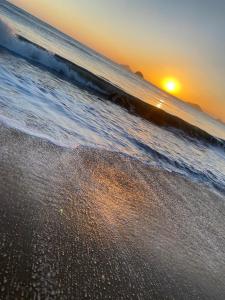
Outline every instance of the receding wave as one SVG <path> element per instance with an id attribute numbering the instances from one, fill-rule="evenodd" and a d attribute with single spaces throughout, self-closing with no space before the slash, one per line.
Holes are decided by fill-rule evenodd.
<path id="1" fill-rule="evenodd" d="M 48 298 L 59 299 L 210 299 L 224 299 L 225 289 L 225 242 L 224 238 L 225 218 L 225 204 L 223 197 L 178 175 L 155 169 L 127 156 L 107 151 L 83 147 L 72 149 L 65 149 L 42 139 L 27 135 L 0 125 L 0 217 L 0 265 L 0 287 L 2 299 L 44 299 Z"/>
<path id="2" fill-rule="evenodd" d="M 87 70 L 63 58 L 56 54 L 52 53 L 24 38 L 24 37 L 15 35 L 11 29 L 0 19 L 0 45 L 17 54 L 31 61 L 42 65 L 69 80 L 74 82 L 79 86 L 91 92 L 101 95 L 101 98 L 108 100 L 126 109 L 131 113 L 139 116 L 159 126 L 178 129 L 187 136 L 199 139 L 207 143 L 220 147 L 225 148 L 225 141 L 217 138 L 197 127 L 188 123 L 181 119 L 155 107 L 142 101 L 142 100 L 128 94 L 117 87 L 114 86 L 107 81 L 93 74 Z"/>
<path id="3" fill-rule="evenodd" d="M 170 170 L 172 168 L 173 171 L 178 172 L 181 174 L 185 174 L 185 176 L 189 176 L 190 175 L 192 179 L 205 184 L 209 186 L 214 188 L 222 193 L 225 193 L 225 186 L 223 182 L 221 182 L 221 178 L 220 178 L 216 176 L 209 170 L 203 171 L 199 171 L 195 166 L 186 164 L 180 160 L 176 160 L 154 149 L 148 145 L 130 136 L 129 140 L 136 145 L 139 149 L 143 150 L 152 157 L 153 157 L 154 161 L 157 161 L 159 165 L 163 162 L 163 166 L 165 170 L 167 165 L 170 166 Z"/>

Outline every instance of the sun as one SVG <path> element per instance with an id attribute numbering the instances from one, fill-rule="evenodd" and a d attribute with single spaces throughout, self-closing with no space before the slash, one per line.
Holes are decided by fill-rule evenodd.
<path id="1" fill-rule="evenodd" d="M 181 87 L 181 86 L 178 80 L 174 78 L 168 77 L 166 78 L 164 78 L 162 82 L 162 88 L 169 93 L 173 94 L 177 94 L 180 91 Z"/>

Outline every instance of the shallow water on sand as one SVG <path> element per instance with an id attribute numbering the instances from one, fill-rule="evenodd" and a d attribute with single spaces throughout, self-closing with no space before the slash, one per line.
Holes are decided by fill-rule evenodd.
<path id="1" fill-rule="evenodd" d="M 225 299 L 225 241 L 224 237 L 225 223 L 225 143 L 222 139 L 225 135 L 223 125 L 167 96 L 155 87 L 139 79 L 112 62 L 21 11 L 6 4 L 0 7 L 0 39 L 0 236 L 0 299 Z M 109 83 L 119 86 L 130 94 L 149 101 L 153 106 L 148 110 L 157 113 L 158 123 L 149 117 L 147 121 L 133 112 L 108 101 L 105 87 L 112 88 Z M 155 108 L 159 103 L 163 109 L 191 123 L 187 123 Z M 69 62 L 55 55 L 57 49 L 67 58 Z M 17 36 L 14 32 L 23 35 L 40 46 L 35 45 L 23 38 Z M 133 99 L 122 95 L 120 103 Z M 88 70 L 81 71 L 80 65 Z M 107 79 L 102 81 L 96 75 Z M 79 66 L 70 64 L 76 62 Z"/>
<path id="2" fill-rule="evenodd" d="M 0 231 L 1 235 L 0 250 L 0 282 L 1 294 L 4 299 L 37 299 L 41 298 L 80 299 L 172 299 L 223 299 L 225 292 L 224 282 L 225 266 L 225 241 L 224 237 L 225 219 L 225 203 L 223 197 L 210 191 L 203 185 L 196 184 L 178 175 L 155 169 L 127 156 L 107 151 L 84 147 L 79 147 L 73 150 L 57 146 L 45 140 L 29 136 L 1 126 L 0 133 L 0 197 L 1 201 L 0 214 Z"/>
<path id="3" fill-rule="evenodd" d="M 190 176 L 195 180 L 202 182 L 221 190 L 225 190 L 225 157 L 223 149 L 186 136 L 182 131 L 160 127 L 130 114 L 125 110 L 62 79 L 39 66 L 35 66 L 21 58 L 17 57 L 6 51 L 2 50 L 0 54 L 0 79 L 1 83 L 0 112 L 0 119 L 11 126 L 34 135 L 47 138 L 57 144 L 72 148 L 78 145 L 97 147 L 124 153 L 156 166 Z"/>
<path id="4" fill-rule="evenodd" d="M 6 123 L 10 126 L 40 137 L 45 137 L 57 144 L 72 148 L 78 145 L 90 146 L 124 153 L 161 168 L 183 174 L 199 182 L 203 182 L 211 187 L 224 192 L 225 188 L 225 157 L 224 152 L 225 142 L 221 141 L 222 147 L 218 146 L 216 136 L 225 137 L 225 128 L 220 124 L 193 110 L 182 108 L 182 104 L 170 99 L 154 87 L 141 80 L 112 62 L 22 11 L 8 4 L 0 5 L 0 46 L 0 80 L 1 84 L 0 99 L 0 121 Z M 201 134 L 192 135 L 193 127 L 188 128 L 189 124 L 183 124 L 183 128 L 170 126 L 174 122 L 167 122 L 172 116 L 160 114 L 158 118 L 165 125 L 158 126 L 139 117 L 132 115 L 124 109 L 104 99 L 104 86 L 96 86 L 95 75 L 100 76 L 130 93 L 142 98 L 141 90 L 145 87 L 145 92 L 152 97 L 150 103 L 157 106 L 160 102 L 161 108 L 202 128 L 215 136 L 208 135 L 205 141 L 201 139 Z M 57 60 L 53 53 L 57 53 L 94 73 L 91 79 L 79 76 L 76 69 L 63 60 Z M 19 39 L 16 33 L 26 37 L 53 52 L 48 52 L 24 40 Z M 58 53 L 56 49 L 62 49 L 62 53 Z M 103 89 L 101 94 L 95 92 Z M 10 52 L 2 48 L 7 48 Z M 100 74 L 101 69 L 104 74 Z"/>

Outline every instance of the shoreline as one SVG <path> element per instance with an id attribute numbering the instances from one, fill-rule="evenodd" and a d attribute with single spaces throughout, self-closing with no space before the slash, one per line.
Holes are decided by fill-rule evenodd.
<path id="1" fill-rule="evenodd" d="M 156 169 L 117 153 L 83 147 L 72 149 L 65 149 L 43 140 L 0 125 L 0 183 L 1 187 L 0 194 L 1 201 L 0 212 L 0 233 L 2 237 L 0 257 L 0 285 L 2 297 L 10 298 L 21 297 L 32 299 L 39 297 L 44 299 L 48 296 L 74 299 L 79 298 L 104 298 L 125 299 L 148 298 L 161 299 L 167 297 L 178 299 L 184 298 L 223 299 L 225 291 L 224 284 L 225 264 L 224 255 L 225 243 L 223 238 L 225 206 L 222 195 L 216 194 L 204 187 L 173 173 Z"/>
<path id="2" fill-rule="evenodd" d="M 125 109 L 130 113 L 140 117 L 158 126 L 166 128 L 169 127 L 180 130 L 180 131 L 185 133 L 189 137 L 199 139 L 204 142 L 225 149 L 225 141 L 215 137 L 203 130 L 183 120 L 139 99 L 125 92 L 103 79 L 95 75 L 89 71 L 79 66 L 56 54 L 52 54 L 57 61 L 66 65 L 71 70 L 75 72 L 78 77 L 76 81 L 66 77 L 66 75 L 60 72 L 56 73 L 66 79 L 72 82 L 75 81 L 78 86 L 104 98 L 104 99 L 116 104 Z M 32 45 L 45 52 L 48 53 L 46 49 L 30 41 L 23 37 L 18 36 L 18 39 L 25 43 Z M 31 62 L 38 64 L 40 62 L 31 60 Z M 47 69 L 51 69 L 50 67 L 46 67 Z"/>

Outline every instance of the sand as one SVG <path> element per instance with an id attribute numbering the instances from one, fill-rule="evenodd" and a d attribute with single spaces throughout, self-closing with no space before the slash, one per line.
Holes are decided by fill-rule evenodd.
<path id="1" fill-rule="evenodd" d="M 127 156 L 117 153 L 83 147 L 68 149 L 55 145 L 47 141 L 2 126 L 0 128 L 0 264 L 0 283 L 1 299 L 225 299 L 225 207 L 224 196 L 188 179 L 178 175 L 153 168 Z"/>

